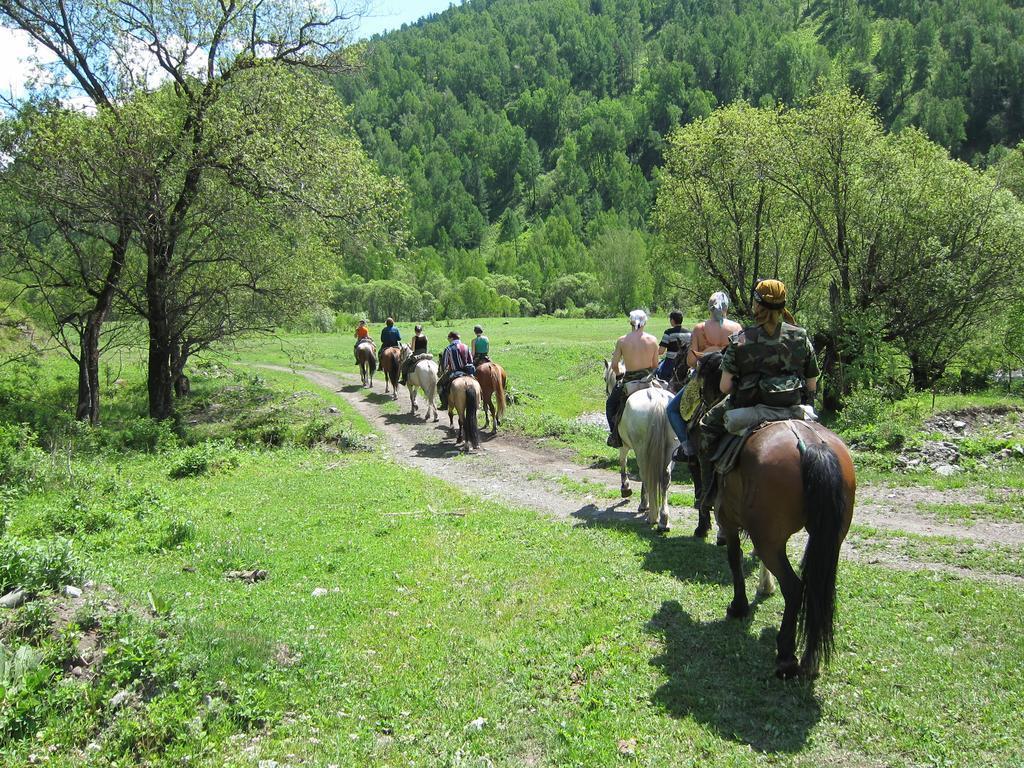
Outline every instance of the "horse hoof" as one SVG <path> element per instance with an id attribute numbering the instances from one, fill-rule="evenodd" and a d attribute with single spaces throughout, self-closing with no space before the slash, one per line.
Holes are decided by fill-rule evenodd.
<path id="1" fill-rule="evenodd" d="M 708 535 L 710 530 L 710 526 L 698 525 L 695 529 L 693 533 L 693 537 L 700 539 L 706 539 Z"/>
<path id="2" fill-rule="evenodd" d="M 659 534 L 667 534 L 670 530 L 670 526 L 666 525 L 665 526 L 659 524 L 656 528 L 656 532 Z"/>
<path id="3" fill-rule="evenodd" d="M 727 542 L 724 536 L 720 532 L 716 539 L 715 545 L 720 547 L 725 546 Z"/>
<path id="4" fill-rule="evenodd" d="M 799 667 L 795 658 L 777 660 L 775 673 L 778 678 L 784 680 L 790 680 L 795 678 L 802 672 Z"/>
<path id="5" fill-rule="evenodd" d="M 733 604 L 730 604 L 727 609 L 727 618 L 738 619 L 746 618 L 749 614 L 749 605 L 737 606 Z"/>
<path id="6" fill-rule="evenodd" d="M 633 492 L 630 488 L 626 487 L 620 488 L 620 493 L 622 498 L 630 498 Z"/>

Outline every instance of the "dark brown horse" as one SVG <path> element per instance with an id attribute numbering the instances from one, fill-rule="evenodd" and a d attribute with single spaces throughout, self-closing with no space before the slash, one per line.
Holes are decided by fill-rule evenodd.
<path id="1" fill-rule="evenodd" d="M 734 596 L 726 615 L 743 618 L 749 611 L 741 562 L 740 530 L 747 532 L 764 567 L 778 580 L 786 604 L 777 640 L 776 674 L 787 678 L 799 674 L 815 676 L 822 662 L 828 663 L 833 647 L 835 595 L 839 550 L 851 524 L 856 488 L 854 465 L 845 444 L 831 431 L 814 422 L 789 420 L 771 423 L 755 431 L 744 445 L 735 469 L 720 479 L 715 508 L 726 540 L 728 559 L 733 578 Z M 715 353 L 700 368 L 704 398 L 719 396 L 721 354 Z M 785 552 L 789 537 L 805 528 L 809 534 L 798 576 Z M 795 654 L 798 628 L 805 650 L 798 666 Z M 770 579 L 762 572 L 762 585 L 770 586 Z"/>
<path id="2" fill-rule="evenodd" d="M 475 376 L 480 384 L 485 418 L 484 428 L 486 429 L 490 422 L 489 417 L 493 415 L 492 433 L 496 433 L 505 412 L 507 378 L 504 369 L 499 365 L 493 362 L 485 362 L 476 368 Z M 497 406 L 493 401 L 496 397 Z"/>
<path id="3" fill-rule="evenodd" d="M 398 399 L 398 394 L 397 390 L 401 366 L 401 350 L 398 346 L 386 348 L 382 351 L 380 357 L 380 368 L 385 377 L 385 394 L 390 390 L 393 394 L 394 399 Z"/>
<path id="4" fill-rule="evenodd" d="M 373 377 L 377 368 L 377 360 L 376 351 L 372 342 L 358 344 L 356 350 L 356 355 L 359 365 L 362 383 L 364 387 L 372 388 Z"/>

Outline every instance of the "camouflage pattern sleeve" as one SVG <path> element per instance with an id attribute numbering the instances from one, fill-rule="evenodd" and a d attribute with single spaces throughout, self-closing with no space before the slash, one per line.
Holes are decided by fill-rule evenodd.
<path id="1" fill-rule="evenodd" d="M 737 355 L 737 342 L 734 336 L 729 338 L 729 343 L 724 351 L 721 366 L 721 371 L 735 375 L 739 374 Z"/>
<path id="2" fill-rule="evenodd" d="M 805 336 L 805 340 L 807 348 L 807 355 L 803 374 L 806 379 L 815 378 L 820 376 L 820 371 L 812 344 L 809 336 Z"/>

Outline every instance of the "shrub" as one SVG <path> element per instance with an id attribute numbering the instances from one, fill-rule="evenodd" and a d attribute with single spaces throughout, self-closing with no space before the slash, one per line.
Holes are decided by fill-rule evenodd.
<path id="1" fill-rule="evenodd" d="M 920 420 L 920 413 L 913 408 L 902 408 L 875 389 L 863 389 L 855 392 L 844 401 L 844 409 L 838 414 L 834 426 L 836 430 L 851 446 L 862 450 L 879 451 L 898 451 L 905 447 L 919 431 L 916 422 Z"/>
<path id="2" fill-rule="evenodd" d="M 238 460 L 233 450 L 223 444 L 211 442 L 206 442 L 188 448 L 182 449 L 171 462 L 168 474 L 169 478 L 176 479 L 198 476 L 213 471 L 237 466 Z"/>
<path id="3" fill-rule="evenodd" d="M 54 620 L 54 610 L 46 600 L 35 600 L 27 603 L 16 610 L 12 623 L 15 634 L 21 638 L 38 644 L 47 634 Z"/>
<path id="4" fill-rule="evenodd" d="M 278 412 L 253 412 L 242 416 L 235 423 L 235 442 L 239 445 L 257 445 L 273 447 L 279 447 L 287 441 L 289 434 L 289 426 Z"/>
<path id="5" fill-rule="evenodd" d="M 23 490 L 35 484 L 39 478 L 47 460 L 47 455 L 39 446 L 38 436 L 28 425 L 0 423 L 0 485 L 12 490 Z"/>
<path id="6" fill-rule="evenodd" d="M 22 588 L 32 592 L 57 589 L 66 584 L 81 581 L 81 570 L 69 541 L 59 540 L 25 543 L 13 538 L 0 539 L 0 592 L 5 592 L 13 588 Z"/>
<path id="7" fill-rule="evenodd" d="M 324 445 L 330 445 L 342 450 L 366 450 L 370 448 L 368 442 L 360 436 L 348 432 L 344 424 L 336 419 L 326 419 L 318 417 L 311 420 L 296 430 L 295 443 L 307 447 L 314 447 Z"/>
<path id="8" fill-rule="evenodd" d="M 27 645 L 20 646 L 15 652 L 10 650 L 0 642 L 0 691 L 4 691 L 0 703 L 0 744 L 32 732 L 43 713 L 43 702 L 42 693 L 54 672 L 52 668 L 45 666 L 41 654 Z"/>
<path id="9" fill-rule="evenodd" d="M 48 507 L 43 514 L 43 521 L 48 532 L 70 535 L 95 533 L 112 527 L 115 522 L 115 517 L 111 510 L 102 503 L 96 503 L 85 500 L 77 491 L 57 505 Z"/>
<path id="10" fill-rule="evenodd" d="M 115 435 L 114 441 L 119 448 L 150 453 L 162 452 L 176 447 L 179 441 L 172 428 L 172 424 L 167 421 L 158 421 L 147 418 L 139 418 Z"/>
<path id="11" fill-rule="evenodd" d="M 176 517 L 166 521 L 160 529 L 156 547 L 160 550 L 171 549 L 194 539 L 196 534 L 196 525 L 190 520 L 184 518 Z"/>

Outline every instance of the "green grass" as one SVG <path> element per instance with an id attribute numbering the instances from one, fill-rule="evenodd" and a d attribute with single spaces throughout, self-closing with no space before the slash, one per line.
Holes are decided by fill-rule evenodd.
<path id="1" fill-rule="evenodd" d="M 154 699 L 123 715 L 92 715 L 88 700 L 102 713 L 119 680 L 110 669 L 94 686 L 66 682 L 51 691 L 49 714 L 23 737 L 0 744 L 0 758 L 14 766 L 45 745 L 55 745 L 51 765 L 120 764 L 256 765 L 259 760 L 324 765 L 832 765 L 1013 765 L 1019 758 L 1019 715 L 1024 696 L 1024 608 L 1019 588 L 844 562 L 840 574 L 838 647 L 833 664 L 816 683 L 781 683 L 772 676 L 775 630 L 781 617 L 781 598 L 769 599 L 745 623 L 722 619 L 731 594 L 723 550 L 680 533 L 661 538 L 633 525 L 595 521 L 575 527 L 523 510 L 482 502 L 417 472 L 396 469 L 377 452 L 227 446 L 232 459 L 213 470 L 173 479 L 169 470 L 191 448 L 170 448 L 156 453 L 99 451 L 73 460 L 74 478 L 57 479 L 11 503 L 10 536 L 43 541 L 62 528 L 88 578 L 113 585 L 125 606 L 155 606 L 162 617 L 108 630 L 120 653 L 117 669 L 167 684 Z M 303 418 L 334 404 L 351 430 L 368 430 L 341 400 L 285 373 L 266 377 Z M 999 549 L 984 566 L 996 572 L 1018 573 L 1020 560 Z M 252 585 L 224 579 L 226 570 L 267 569 L 269 579 Z M 209 406 L 238 381 L 196 382 Z M 907 555 L 939 562 L 935 542 L 909 541 Z M 619 740 L 636 740 L 635 756 L 619 754 Z M 590 483 L 564 487 L 568 492 L 592 493 Z M 99 751 L 84 751 L 95 737 Z"/>
<path id="2" fill-rule="evenodd" d="M 721 550 L 680 536 L 657 538 L 621 525 L 574 528 L 513 509 L 487 510 L 438 483 L 410 472 L 402 484 L 381 484 L 381 460 L 371 454 L 349 458 L 293 450 L 255 455 L 230 473 L 169 481 L 158 458 L 141 459 L 128 469 L 133 480 L 166 495 L 169 506 L 186 509 L 198 528 L 191 542 L 139 558 L 130 533 L 80 538 L 81 555 L 94 575 L 140 603 L 151 593 L 182 619 L 185 649 L 204 658 L 206 678 L 223 680 L 229 689 L 256 688 L 272 722 L 258 756 L 283 761 L 289 753 L 325 764 L 451 764 L 456 756 L 514 766 L 533 756 L 543 765 L 617 765 L 617 739 L 637 739 L 637 763 L 650 765 L 699 763 L 754 765 L 761 756 L 786 763 L 852 754 L 896 765 L 918 764 L 939 756 L 950 764 L 975 765 L 980 754 L 1007 765 L 1014 755 L 1015 705 L 1020 702 L 1022 648 L 1009 640 L 1023 629 L 1016 590 L 843 565 L 839 655 L 817 686 L 783 684 L 771 678 L 772 641 L 781 601 L 765 602 L 749 624 L 721 620 L 730 593 Z M 270 579 L 254 586 L 223 581 L 224 570 L 257 567 L 269 569 Z M 206 762 L 242 760 L 228 742 Z M 273 657 L 285 645 L 298 665 L 283 667 Z M 465 729 L 478 716 L 488 720 L 481 732 Z M 28 514 L 15 516 L 14 529 L 25 526 Z M 317 586 L 329 590 L 325 597 L 311 597 Z"/>
<path id="3" fill-rule="evenodd" d="M 1024 555 L 1019 546 L 1006 545 L 995 542 L 981 543 L 955 537 L 895 532 L 867 526 L 854 525 L 849 536 L 859 551 L 865 554 L 878 553 L 890 560 L 895 559 L 920 563 L 947 565 L 993 575 L 1010 575 L 1024 578 Z"/>
<path id="4" fill-rule="evenodd" d="M 996 500 L 975 504 L 917 502 L 916 509 L 944 520 L 963 522 L 970 524 L 980 520 L 1020 523 L 1024 522 L 1024 495 L 1017 493 L 1008 494 L 1005 498 L 1000 499 L 990 492 L 987 496 Z"/>
<path id="5" fill-rule="evenodd" d="M 565 492 L 576 495 L 593 497 L 599 499 L 610 500 L 620 498 L 620 493 L 618 488 L 587 480 L 578 480 L 565 476 L 559 476 L 556 480 Z M 693 493 L 669 493 L 669 505 L 688 507 L 693 506 L 694 498 Z"/>

